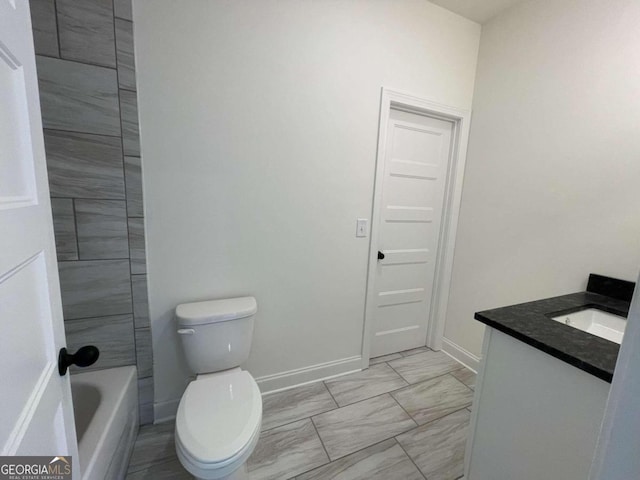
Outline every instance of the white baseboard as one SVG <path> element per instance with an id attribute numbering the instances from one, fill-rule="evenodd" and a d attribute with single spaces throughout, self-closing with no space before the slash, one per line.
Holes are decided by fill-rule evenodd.
<path id="1" fill-rule="evenodd" d="M 256 379 L 262 393 L 267 394 L 289 389 L 295 387 L 358 371 L 362 370 L 362 359 L 360 355 L 346 358 L 302 368 L 260 377 Z"/>
<path id="2" fill-rule="evenodd" d="M 181 399 L 173 400 L 164 402 L 154 403 L 154 424 L 166 422 L 174 419 L 176 416 L 180 400 Z"/>
<path id="3" fill-rule="evenodd" d="M 479 367 L 481 358 L 473 354 L 450 340 L 446 338 L 442 338 L 442 351 L 477 374 Z"/>
<path id="4" fill-rule="evenodd" d="M 267 394 L 274 393 L 307 384 L 362 370 L 362 356 L 355 356 L 302 368 L 256 378 L 262 394 Z M 168 401 L 154 404 L 154 423 L 162 423 L 174 419 L 176 415 L 180 399 Z"/>

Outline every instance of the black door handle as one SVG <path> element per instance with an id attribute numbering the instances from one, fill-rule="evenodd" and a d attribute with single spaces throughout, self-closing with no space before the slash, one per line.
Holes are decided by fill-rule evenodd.
<path id="1" fill-rule="evenodd" d="M 378 251 L 377 258 L 379 260 L 383 260 L 385 257 L 384 253 L 383 253 L 380 251 Z"/>
<path id="2" fill-rule="evenodd" d="M 58 361 L 58 369 L 60 376 L 64 376 L 66 374 L 68 367 L 74 364 L 80 367 L 86 367 L 92 365 L 98 360 L 99 354 L 98 348 L 94 346 L 83 346 L 74 354 L 68 353 L 66 348 L 61 348 L 59 352 Z"/>

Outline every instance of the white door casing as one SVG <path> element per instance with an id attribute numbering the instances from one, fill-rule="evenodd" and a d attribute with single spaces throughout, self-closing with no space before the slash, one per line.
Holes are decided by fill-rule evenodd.
<path id="1" fill-rule="evenodd" d="M 378 218 L 374 218 L 378 228 L 378 249 L 385 257 L 377 260 L 375 282 L 376 307 L 371 344 L 371 356 L 384 355 L 425 345 L 435 271 L 436 254 L 438 247 L 442 209 L 453 127 L 451 122 L 391 108 L 389 116 L 382 187 L 382 205 Z"/>
<path id="2" fill-rule="evenodd" d="M 453 255 L 460 205 L 470 121 L 470 111 L 437 103 L 414 95 L 383 87 L 382 91 L 371 234 L 370 250 L 362 350 L 362 367 L 367 369 L 370 357 L 380 355 L 384 350 L 374 345 L 375 332 L 400 329 L 398 337 L 402 336 L 402 329 L 413 325 L 401 325 L 394 328 L 379 328 L 376 317 L 379 311 L 380 292 L 391 291 L 388 299 L 421 295 L 424 288 L 423 323 L 426 327 L 413 323 L 418 327 L 404 331 L 412 333 L 415 338 L 414 345 L 426 345 L 436 350 L 442 348 L 445 321 L 453 261 Z M 444 181 L 430 193 L 440 192 L 442 200 L 440 212 L 435 221 L 440 223 L 438 233 L 433 235 L 433 248 L 422 246 L 396 248 L 385 245 L 384 222 L 379 222 L 388 206 L 406 206 L 385 197 L 385 183 L 388 179 L 389 131 L 392 123 L 400 124 L 405 114 L 404 121 L 409 124 L 416 123 L 416 115 L 436 121 L 433 127 L 447 130 L 450 137 L 448 157 L 442 173 L 438 168 L 438 175 Z M 378 265 L 377 255 L 379 250 L 385 253 L 384 261 L 402 262 L 401 257 L 412 261 L 415 268 L 405 268 L 404 280 L 420 271 L 418 265 L 431 257 L 430 267 L 423 268 L 428 281 L 432 269 L 431 283 L 425 282 L 423 286 L 411 287 L 407 284 L 398 288 L 385 289 L 385 285 L 377 286 L 379 269 L 390 269 L 385 265 Z M 396 167 L 402 169 L 394 174 L 398 178 L 410 178 L 430 175 L 414 175 L 411 170 L 427 168 L 420 165 L 421 161 L 396 162 Z M 428 208 L 438 209 L 438 205 L 424 205 L 416 209 L 391 209 L 391 215 L 414 214 L 414 223 L 432 212 Z M 387 256 L 385 250 L 391 249 L 392 259 Z M 410 194 L 399 189 L 402 196 Z M 393 250 L 410 250 L 407 252 L 397 252 Z M 379 337 L 391 337 L 393 333 Z"/>
<path id="3" fill-rule="evenodd" d="M 0 343 L 3 359 L 0 375 L 0 455 L 14 455 L 73 456 L 75 478 L 80 478 L 69 376 L 60 377 L 57 370 L 58 350 L 65 345 L 65 337 L 47 176 L 29 3 L 25 0 L 0 0 L 0 321 L 2 326 Z"/>

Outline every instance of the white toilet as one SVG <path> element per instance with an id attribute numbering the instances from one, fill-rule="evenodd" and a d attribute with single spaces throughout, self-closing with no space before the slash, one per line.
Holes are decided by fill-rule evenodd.
<path id="1" fill-rule="evenodd" d="M 198 479 L 217 479 L 238 480 L 248 478 L 245 463 L 255 448 L 260 434 L 262 415 L 262 398 L 257 384 L 251 375 L 238 367 L 249 357 L 254 319 L 257 308 L 256 300 L 252 297 L 237 298 L 182 304 L 176 308 L 178 331 L 188 365 L 197 376 L 187 387 L 181 399 L 176 417 L 175 438 L 177 455 L 184 468 Z"/>

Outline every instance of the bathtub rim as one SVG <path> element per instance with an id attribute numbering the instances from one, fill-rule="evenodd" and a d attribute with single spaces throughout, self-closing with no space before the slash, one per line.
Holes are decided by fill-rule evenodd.
<path id="1" fill-rule="evenodd" d="M 101 394 L 101 400 L 80 443 L 78 441 L 78 462 L 82 480 L 103 479 L 107 472 L 115 454 L 123 431 L 128 425 L 129 413 L 135 408 L 135 418 L 137 422 L 138 395 L 137 388 L 137 366 L 124 366 L 76 373 L 71 375 L 72 390 L 77 385 L 85 384 L 98 388 Z"/>

